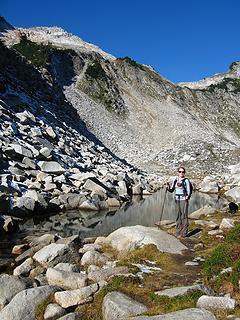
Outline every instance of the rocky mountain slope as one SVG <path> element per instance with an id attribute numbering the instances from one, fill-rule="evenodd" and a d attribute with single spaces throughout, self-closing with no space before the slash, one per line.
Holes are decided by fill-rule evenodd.
<path id="1" fill-rule="evenodd" d="M 149 66 L 141 65 L 129 58 L 116 58 L 72 35 L 59 28 L 37 28 L 26 29 L 22 28 L 10 30 L 4 33 L 4 42 L 29 60 L 37 69 L 45 81 L 50 81 L 75 109 L 80 119 L 84 121 L 88 130 L 92 133 L 107 147 L 115 154 L 133 164 L 148 170 L 161 172 L 170 171 L 180 163 L 187 165 L 192 174 L 210 172 L 223 172 L 226 165 L 236 163 L 239 156 L 240 130 L 238 122 L 239 116 L 240 83 L 239 74 L 239 63 L 232 64 L 229 71 L 224 74 L 215 76 L 196 83 L 175 84 L 162 77 Z"/>
<path id="2" fill-rule="evenodd" d="M 147 176 L 141 171 L 115 155 L 100 142 L 87 128 L 72 105 L 65 98 L 60 85 L 55 83 L 48 72 L 45 74 L 17 52 L 0 42 L 0 174 L 0 214 L 8 214 L 20 217 L 36 214 L 51 213 L 65 209 L 75 209 L 97 211 L 120 206 L 122 202 L 129 201 L 132 195 L 142 193 L 143 189 L 150 191 L 156 190 L 157 182 L 154 177 Z M 54 53 L 64 57 L 71 57 L 72 52 L 59 50 Z"/>

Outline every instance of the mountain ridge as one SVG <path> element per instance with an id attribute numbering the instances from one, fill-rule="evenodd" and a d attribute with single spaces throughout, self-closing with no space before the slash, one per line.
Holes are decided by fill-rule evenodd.
<path id="1" fill-rule="evenodd" d="M 185 83 L 175 84 L 160 75 L 149 67 L 138 63 L 130 58 L 116 58 L 91 45 L 87 45 L 81 40 L 81 46 L 66 46 L 62 43 L 60 47 L 56 45 L 56 39 L 69 36 L 62 29 L 56 28 L 51 29 L 41 27 L 27 29 L 21 28 L 4 33 L 4 43 L 23 54 L 18 45 L 19 41 L 24 50 L 24 43 L 21 43 L 23 36 L 31 43 L 44 46 L 48 45 L 53 48 L 49 54 L 46 66 L 39 69 L 46 79 L 51 79 L 57 85 L 61 87 L 64 95 L 69 103 L 74 106 L 79 116 L 86 124 L 87 128 L 113 152 L 133 164 L 150 171 L 171 170 L 180 164 L 184 164 L 193 171 L 222 171 L 227 164 L 234 164 L 239 156 L 240 136 L 240 128 L 238 124 L 240 88 L 238 75 L 239 69 L 239 63 L 232 64 L 233 68 L 228 72 L 216 75 L 196 83 Z M 59 37 L 50 33 L 60 32 Z M 73 50 L 75 55 L 65 50 Z"/>

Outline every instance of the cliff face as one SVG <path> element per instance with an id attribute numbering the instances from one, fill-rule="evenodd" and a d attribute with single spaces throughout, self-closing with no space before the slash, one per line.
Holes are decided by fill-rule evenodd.
<path id="1" fill-rule="evenodd" d="M 56 103 L 56 109 L 60 108 L 67 117 L 68 111 L 67 103 L 74 107 L 77 115 L 75 122 L 76 128 L 81 120 L 85 122 L 87 129 L 114 153 L 134 164 L 149 170 L 171 170 L 179 164 L 184 164 L 194 172 L 200 172 L 223 171 L 225 166 L 234 163 L 238 160 L 240 139 L 239 114 L 240 83 L 238 63 L 232 64 L 229 71 L 195 83 L 188 83 L 174 84 L 157 74 L 151 67 L 139 64 L 129 58 L 116 58 L 104 52 L 100 49 L 58 28 L 33 28 L 12 30 L 5 33 L 4 42 L 18 51 L 34 64 L 39 64 L 40 58 L 36 62 L 28 49 L 38 45 L 37 50 L 47 53 L 41 65 L 37 65 L 39 75 L 45 82 L 52 83 L 58 95 L 62 95 L 65 100 L 65 108 Z"/>

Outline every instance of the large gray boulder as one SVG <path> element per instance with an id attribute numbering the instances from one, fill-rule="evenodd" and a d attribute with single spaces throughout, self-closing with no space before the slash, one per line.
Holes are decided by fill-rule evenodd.
<path id="1" fill-rule="evenodd" d="M 206 216 L 210 214 L 212 214 L 217 210 L 214 208 L 209 206 L 205 206 L 191 213 L 189 216 L 190 219 L 200 219 L 201 216 Z"/>
<path id="2" fill-rule="evenodd" d="M 83 287 L 86 286 L 87 282 L 87 278 L 85 274 L 73 272 L 63 271 L 53 268 L 48 268 L 46 274 L 47 279 L 49 284 L 51 285 L 55 285 L 67 290 L 72 289 L 78 289 Z"/>
<path id="3" fill-rule="evenodd" d="M 186 294 L 194 290 L 202 290 L 200 285 L 191 285 L 193 286 L 188 286 L 176 287 L 170 288 L 155 292 L 155 294 L 159 295 L 160 296 L 166 296 L 170 297 L 181 296 Z"/>
<path id="4" fill-rule="evenodd" d="M 30 121 L 29 120 L 35 123 L 36 122 L 36 118 L 35 117 L 30 111 L 26 110 L 22 111 L 24 112 L 20 112 L 15 114 L 18 119 L 19 119 L 22 124 L 26 124 Z"/>
<path id="5" fill-rule="evenodd" d="M 80 173 L 76 173 L 71 175 L 69 178 L 73 180 L 82 181 L 83 181 L 89 178 L 94 178 L 96 177 L 94 173 L 90 172 L 85 172 L 87 173 L 83 172 L 83 174 L 81 171 Z"/>
<path id="6" fill-rule="evenodd" d="M 46 147 L 42 147 L 44 148 L 41 148 L 39 152 L 42 156 L 46 158 L 50 156 L 52 151 L 52 150 Z"/>
<path id="7" fill-rule="evenodd" d="M 55 139 L 56 138 L 56 134 L 52 127 L 48 127 L 46 128 L 46 132 L 51 138 Z"/>
<path id="8" fill-rule="evenodd" d="M 42 287 L 33 288 L 21 291 L 11 300 L 11 302 L 0 311 L 0 320 L 15 320 L 17 319 L 22 320 L 36 320 L 36 308 L 45 300 L 52 294 L 57 291 L 57 288 L 52 286 L 40 286 Z"/>
<path id="9" fill-rule="evenodd" d="M 240 173 L 240 163 L 239 163 L 235 165 L 231 165 L 227 167 L 230 169 L 231 174 L 235 175 L 239 173 Z"/>
<path id="10" fill-rule="evenodd" d="M 46 246 L 51 243 L 55 242 L 55 235 L 53 234 L 46 234 L 48 233 L 42 235 L 42 236 L 31 238 L 30 246 L 33 247 L 41 245 L 42 247 Z"/>
<path id="11" fill-rule="evenodd" d="M 120 205 L 120 201 L 118 199 L 114 198 L 111 198 L 111 197 L 106 200 L 106 201 L 109 207 L 119 207 Z"/>
<path id="12" fill-rule="evenodd" d="M 93 300 L 93 296 L 99 289 L 99 285 L 97 284 L 92 284 L 92 285 L 82 288 L 74 290 L 60 292 L 56 292 L 54 296 L 55 297 L 55 301 L 64 308 L 66 308 L 90 302 Z"/>
<path id="13" fill-rule="evenodd" d="M 107 261 L 109 261 L 109 258 L 104 254 L 97 252 L 99 251 L 90 250 L 83 254 L 81 261 L 81 265 L 85 266 L 87 265 L 91 265 L 106 264 Z"/>
<path id="14" fill-rule="evenodd" d="M 159 251 L 178 254 L 182 254 L 182 250 L 186 250 L 188 248 L 181 243 L 178 239 L 164 231 L 156 228 L 148 227 L 138 225 L 136 226 L 124 227 L 120 228 L 113 232 L 108 236 L 104 239 L 104 243 L 111 245 L 113 248 L 122 253 L 126 253 L 136 248 L 141 247 L 145 245 L 152 244 L 156 245 Z"/>
<path id="15" fill-rule="evenodd" d="M 219 229 L 223 230 L 226 229 L 230 229 L 234 227 L 236 221 L 233 219 L 227 218 L 223 218 L 220 224 Z"/>
<path id="16" fill-rule="evenodd" d="M 142 313 L 147 311 L 147 307 L 124 294 L 119 292 L 114 291 L 109 293 L 104 297 L 102 307 L 102 312 L 103 320 L 123 320 L 128 319 L 128 317 L 142 314 Z"/>
<path id="17" fill-rule="evenodd" d="M 40 161 L 39 160 L 38 165 L 41 171 L 46 172 L 44 173 L 60 174 L 65 172 L 65 169 L 61 167 L 61 166 L 58 162 L 52 161 Z"/>
<path id="18" fill-rule="evenodd" d="M 225 193 L 226 198 L 231 201 L 233 201 L 239 203 L 240 203 L 240 187 L 238 186 L 235 187 L 226 192 Z"/>
<path id="19" fill-rule="evenodd" d="M 162 315 L 150 316 L 142 316 L 132 317 L 128 319 L 135 320 L 184 320 L 217 320 L 217 319 L 212 313 L 208 311 L 203 309 L 193 308 L 188 308 L 190 309 L 186 309 Z"/>
<path id="20" fill-rule="evenodd" d="M 205 193 L 218 193 L 219 189 L 218 183 L 215 180 L 215 178 L 210 176 L 206 176 L 203 180 L 200 185 L 200 187 L 199 191 Z"/>
<path id="21" fill-rule="evenodd" d="M 79 209 L 84 210 L 95 211 L 99 211 L 100 208 L 99 207 L 96 201 L 92 200 L 87 200 L 83 202 L 82 202 L 79 207 Z"/>
<path id="22" fill-rule="evenodd" d="M 0 275 L 0 310 L 7 304 L 8 304 L 15 295 L 21 291 L 33 286 L 33 282 L 32 281 L 28 279 L 24 279 L 17 276 L 13 276 L 5 274 Z"/>
<path id="23" fill-rule="evenodd" d="M 111 267 L 107 268 L 101 268 L 98 270 L 94 270 L 89 272 L 88 275 L 88 279 L 93 281 L 95 282 L 99 282 L 104 280 L 107 281 L 110 277 L 118 275 L 127 274 L 129 271 L 127 267 L 123 266 L 121 266 L 112 268 Z"/>
<path id="24" fill-rule="evenodd" d="M 89 178 L 89 180 L 88 178 L 83 186 L 86 190 L 93 191 L 99 191 L 106 192 L 106 190 L 107 188 L 101 183 L 100 182 L 98 179 L 94 178 Z"/>
<path id="25" fill-rule="evenodd" d="M 33 212 L 35 208 L 35 201 L 36 203 L 35 199 L 31 198 L 27 196 L 23 196 L 18 198 L 14 207 L 16 211 L 16 208 L 20 209 L 25 211 L 25 210 Z"/>
<path id="26" fill-rule="evenodd" d="M 34 266 L 34 262 L 32 258 L 29 258 L 27 259 L 20 265 L 13 270 L 13 275 L 18 276 L 27 276 L 31 270 Z"/>
<path id="27" fill-rule="evenodd" d="M 69 210 L 76 209 L 79 207 L 79 206 L 84 200 L 85 199 L 84 194 L 70 193 L 68 194 L 66 194 L 59 196 L 60 203 L 64 205 L 65 209 Z"/>
<path id="28" fill-rule="evenodd" d="M 24 147 L 19 144 L 10 144 L 8 148 L 5 151 L 11 158 L 23 160 L 22 159 L 25 157 L 32 158 L 33 156 L 32 151 Z"/>
<path id="29" fill-rule="evenodd" d="M 52 243 L 44 247 L 34 254 L 33 259 L 43 266 L 46 267 L 48 267 L 49 263 L 53 261 L 59 256 L 61 256 L 68 251 L 69 251 L 69 247 L 67 245 L 63 244 L 58 244 Z"/>
<path id="30" fill-rule="evenodd" d="M 204 295 L 200 297 L 197 302 L 197 307 L 202 308 L 204 308 L 210 310 L 222 309 L 226 309 L 233 310 L 236 306 L 236 300 L 228 297 L 224 297 L 210 296 Z"/>
<path id="31" fill-rule="evenodd" d="M 79 267 L 76 265 L 75 265 L 68 263 L 59 263 L 53 268 L 55 269 L 63 271 L 72 272 L 79 272 Z"/>
<path id="32" fill-rule="evenodd" d="M 34 190 L 28 189 L 25 194 L 21 197 L 19 197 L 13 207 L 14 215 L 21 216 L 27 214 L 25 213 L 30 213 L 35 212 L 39 213 L 39 211 L 44 211 L 46 210 L 48 205 L 46 201 L 41 193 Z"/>
<path id="33" fill-rule="evenodd" d="M 59 304 L 54 303 L 50 303 L 49 306 L 48 304 L 44 313 L 44 320 L 56 320 L 60 317 L 66 314 L 66 313 L 65 309 L 58 305 Z"/>

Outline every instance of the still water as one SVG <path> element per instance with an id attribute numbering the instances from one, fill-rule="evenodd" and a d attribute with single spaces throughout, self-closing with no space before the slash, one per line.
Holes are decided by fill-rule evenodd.
<path id="1" fill-rule="evenodd" d="M 174 195 L 167 192 L 164 202 L 165 191 L 161 190 L 153 195 L 148 196 L 141 200 L 133 199 L 133 204 L 127 205 L 120 209 L 113 215 L 106 214 L 103 219 L 90 230 L 86 232 L 88 236 L 107 235 L 113 231 L 123 226 L 142 225 L 152 227 L 160 218 L 163 209 L 162 220 L 175 220 L 176 218 Z M 200 193 L 194 193 L 191 198 L 189 205 L 189 213 L 193 212 L 198 209 L 206 205 L 209 205 L 217 209 L 220 209 L 224 206 L 225 200 L 216 196 L 211 196 Z"/>
<path id="2" fill-rule="evenodd" d="M 105 211 L 97 213 L 93 212 L 71 211 L 60 214 L 38 221 L 33 219 L 28 221 L 26 226 L 25 224 L 22 229 L 32 229 L 32 233 L 56 232 L 63 236 L 75 234 L 79 234 L 81 237 L 104 236 L 121 227 L 135 225 L 154 226 L 155 223 L 160 220 L 161 213 L 163 209 L 162 220 L 175 220 L 176 218 L 174 195 L 167 192 L 165 195 L 165 190 L 163 189 L 154 194 L 147 196 L 143 199 L 136 197 L 131 204 L 126 204 L 121 208 L 116 211 Z M 215 195 L 211 196 L 203 193 L 195 192 L 192 196 L 189 205 L 189 213 L 190 213 L 206 205 L 208 205 L 217 209 L 220 209 L 224 206 L 225 200 Z"/>
<path id="3" fill-rule="evenodd" d="M 163 208 L 162 220 L 175 220 L 176 218 L 174 198 L 173 194 L 167 193 L 165 198 L 165 190 L 163 189 L 154 194 L 147 196 L 143 199 L 137 197 L 133 198 L 132 204 L 126 204 L 121 208 L 115 211 L 103 211 L 98 213 L 94 212 L 74 211 L 70 211 L 43 218 L 39 218 L 35 217 L 27 220 L 24 224 L 20 225 L 20 231 L 15 234 L 6 236 L 0 239 L 0 260 L 9 256 L 12 246 L 16 243 L 21 243 L 23 237 L 27 235 L 34 235 L 38 236 L 49 232 L 58 234 L 62 236 L 69 236 L 75 234 L 79 234 L 81 238 L 87 237 L 106 236 L 115 230 L 124 226 L 141 225 L 153 227 L 156 222 L 160 220 L 161 213 Z M 189 213 L 190 213 L 206 205 L 219 209 L 223 207 L 226 202 L 223 198 L 219 198 L 215 195 L 211 196 L 203 193 L 195 192 L 192 195 L 189 205 Z"/>

